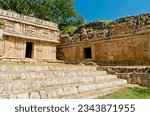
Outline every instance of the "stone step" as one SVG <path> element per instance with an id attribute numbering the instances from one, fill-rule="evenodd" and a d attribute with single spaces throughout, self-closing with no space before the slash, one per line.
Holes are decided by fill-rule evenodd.
<path id="1" fill-rule="evenodd" d="M 70 66 L 66 65 L 62 66 L 64 65 L 60 66 L 62 65 L 58 66 L 19 66 L 13 65 L 15 66 L 11 65 L 6 66 L 8 65 L 2 65 L 0 66 L 0 70 L 1 72 L 5 72 L 7 71 L 12 72 L 17 71 L 15 72 L 19 71 L 17 72 L 22 71 L 94 71 L 98 68 L 97 67 L 91 66 L 82 66 L 74 65 Z"/>
<path id="2" fill-rule="evenodd" d="M 104 71 L 90 71 L 86 72 L 80 71 L 73 71 L 75 72 L 65 71 L 66 72 L 62 71 L 58 72 L 54 71 L 49 71 L 45 72 L 46 71 L 42 72 L 19 72 L 21 73 L 17 72 L 11 72 L 7 73 L 9 72 L 5 73 L 7 72 L 3 73 L 0 73 L 0 80 L 7 80 L 22 79 L 38 79 L 53 78 L 68 77 L 78 77 L 91 76 L 106 75 L 106 72 Z"/>
<path id="3" fill-rule="evenodd" d="M 118 86 L 114 85 L 116 86 L 106 88 L 100 89 L 89 91 L 84 92 L 76 94 L 72 94 L 67 96 L 59 97 L 62 99 L 98 99 L 96 98 L 101 97 L 111 93 L 115 92 L 119 90 L 128 87 L 126 86 L 130 84 L 125 84 L 123 85 L 116 85 Z"/>
<path id="4" fill-rule="evenodd" d="M 34 79 L 30 78 L 22 80 L 18 79 L 20 80 L 1 81 L 0 82 L 0 91 L 13 91 L 17 90 L 18 91 L 22 90 L 26 90 L 34 88 L 41 88 L 51 86 L 58 86 L 70 84 L 87 83 L 91 83 L 96 82 L 94 83 L 101 81 L 108 81 L 113 79 L 117 79 L 117 76 L 115 75 L 101 75 L 99 76 L 93 76 L 77 77 L 72 77 L 56 78 L 45 78 L 47 79 L 42 78 L 38 79 Z"/>
<path id="5" fill-rule="evenodd" d="M 7 93 L 1 93 L 1 99 L 3 95 L 4 96 L 8 96 L 10 98 L 17 98 L 19 99 L 24 98 L 28 99 L 29 98 L 33 99 L 34 98 L 38 99 L 40 98 L 44 99 L 53 98 L 60 98 L 64 96 L 75 94 L 81 93 L 94 90 L 108 88 L 115 86 L 127 84 L 127 81 L 126 80 L 114 79 L 113 80 L 105 81 L 100 81 L 95 83 L 79 84 L 72 84 L 60 86 L 56 86 L 41 88 L 35 89 L 30 91 L 26 91 L 18 92 L 17 90 L 16 94 L 13 90 L 11 93 L 11 91 Z"/>
<path id="6" fill-rule="evenodd" d="M 125 85 L 127 84 L 127 80 L 118 79 L 116 75 L 109 75 L 104 71 L 97 71 L 97 67 L 91 66 L 64 65 L 58 66 L 17 66 L 3 65 L 1 66 L 0 67 L 0 98 L 21 99 L 27 99 L 29 98 L 34 99 L 34 98 L 38 99 L 61 98 L 65 98 L 73 96 L 77 98 L 82 98 L 89 97 L 96 96 L 97 91 L 100 90 L 98 94 L 102 94 L 105 92 L 102 90 L 109 90 L 114 87 Z"/>

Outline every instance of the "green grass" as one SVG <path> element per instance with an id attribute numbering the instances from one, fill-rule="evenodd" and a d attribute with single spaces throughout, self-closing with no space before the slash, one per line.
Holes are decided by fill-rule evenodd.
<path id="1" fill-rule="evenodd" d="M 150 99 L 150 88 L 144 87 L 137 87 L 133 88 L 128 88 L 122 89 L 114 93 L 101 97 L 98 98 L 103 99 Z"/>

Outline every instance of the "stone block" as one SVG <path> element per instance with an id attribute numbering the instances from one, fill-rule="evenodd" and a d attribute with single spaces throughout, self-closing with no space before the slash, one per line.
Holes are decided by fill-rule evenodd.
<path id="1" fill-rule="evenodd" d="M 137 75 L 137 84 L 141 85 L 142 83 L 142 77 L 141 77 Z"/>
<path id="2" fill-rule="evenodd" d="M 40 99 L 41 98 L 39 92 L 34 92 L 30 93 L 30 99 Z"/>
<path id="3" fill-rule="evenodd" d="M 47 91 L 40 91 L 41 100 L 42 99 L 48 99 L 48 95 Z"/>
<path id="4" fill-rule="evenodd" d="M 17 99 L 17 95 L 13 94 L 11 94 L 9 98 L 10 99 Z"/>
<path id="5" fill-rule="evenodd" d="M 133 75 L 133 77 L 131 77 L 131 83 L 133 84 L 137 84 L 137 80 L 136 75 Z"/>
<path id="6" fill-rule="evenodd" d="M 1 66 L 0 67 L 0 71 L 8 71 L 8 69 L 6 65 L 4 66 L 5 65 Z"/>
<path id="7" fill-rule="evenodd" d="M 78 93 L 78 88 L 76 87 L 63 87 L 64 95 L 69 95 Z"/>
<path id="8" fill-rule="evenodd" d="M 132 84 L 132 80 L 131 77 L 127 77 L 127 82 L 130 84 Z"/>
<path id="9" fill-rule="evenodd" d="M 9 99 L 9 96 L 5 95 L 0 95 L 0 99 Z"/>
<path id="10" fill-rule="evenodd" d="M 43 69 L 44 71 L 48 71 L 49 69 L 49 67 L 48 66 L 44 66 Z"/>
<path id="11" fill-rule="evenodd" d="M 43 66 L 35 66 L 35 70 L 38 71 L 43 71 L 44 67 L 43 69 Z"/>
<path id="12" fill-rule="evenodd" d="M 58 97 L 65 95 L 64 94 L 64 92 L 62 88 L 60 88 L 56 90 Z"/>
<path id="13" fill-rule="evenodd" d="M 54 98 L 58 98 L 58 95 L 56 90 L 57 90 L 57 88 L 55 89 L 49 89 L 51 90 L 47 91 L 48 93 L 48 97 L 49 99 Z"/>
<path id="14" fill-rule="evenodd" d="M 29 93 L 23 93 L 21 94 L 17 94 L 17 99 L 29 99 Z"/>
<path id="15" fill-rule="evenodd" d="M 82 85 L 78 87 L 78 91 L 81 92 L 83 92 L 93 90 L 98 88 L 97 84 L 91 84 L 89 85 Z"/>

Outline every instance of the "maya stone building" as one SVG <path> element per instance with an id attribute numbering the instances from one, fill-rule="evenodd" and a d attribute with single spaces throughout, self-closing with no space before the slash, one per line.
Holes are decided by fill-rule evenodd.
<path id="1" fill-rule="evenodd" d="M 90 23 L 93 25 L 86 25 L 77 30 L 77 31 L 74 35 L 70 36 L 62 36 L 61 39 L 61 46 L 58 47 L 58 58 L 68 62 L 74 62 L 78 63 L 82 61 L 84 62 L 93 61 L 91 62 L 96 62 L 102 65 L 149 65 L 150 63 L 150 14 L 141 14 L 143 15 L 133 16 L 127 17 L 119 19 L 107 25 L 102 22 Z"/>
<path id="2" fill-rule="evenodd" d="M 0 59 L 2 60 L 19 61 L 23 61 L 29 59 L 37 60 L 38 61 L 55 62 L 56 60 L 56 46 L 59 42 L 59 31 L 57 25 L 57 24 L 39 19 L 32 17 L 27 16 L 15 13 L 15 12 L 8 11 L 0 9 Z"/>
<path id="3" fill-rule="evenodd" d="M 11 61 L 33 61 L 56 62 L 56 51 L 58 60 L 66 61 L 72 63 L 88 62 L 90 61 L 95 62 L 101 65 L 150 65 L 150 14 L 144 14 L 136 16 L 132 16 L 119 19 L 109 24 L 106 24 L 103 22 L 90 23 L 90 24 L 82 26 L 75 31 L 74 35 L 68 36 L 59 36 L 59 32 L 57 24 L 47 21 L 19 14 L 13 12 L 0 9 L 0 60 Z"/>

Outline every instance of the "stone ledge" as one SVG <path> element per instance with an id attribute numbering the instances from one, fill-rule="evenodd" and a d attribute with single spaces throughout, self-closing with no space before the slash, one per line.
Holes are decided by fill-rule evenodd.
<path id="1" fill-rule="evenodd" d="M 4 35 L 17 37 L 25 39 L 28 39 L 38 41 L 44 41 L 54 43 L 58 43 L 56 44 L 60 43 L 58 40 L 58 38 L 52 38 L 54 39 L 49 38 L 49 39 L 42 37 L 35 36 L 23 34 L 17 33 L 5 32 L 4 30 L 3 35 Z"/>
<path id="2" fill-rule="evenodd" d="M 136 84 L 147 87 L 150 87 L 150 67 L 146 66 L 144 67 L 140 66 L 142 67 L 137 66 L 139 67 L 133 67 L 135 66 L 131 67 L 127 67 L 123 66 L 125 67 L 99 67 L 98 70 L 103 70 L 107 71 L 108 74 L 113 74 L 117 75 L 117 77 L 122 79 L 126 79 L 128 83 L 132 84 Z"/>
<path id="3" fill-rule="evenodd" d="M 52 28 L 58 30 L 57 25 L 57 24 L 47 21 L 32 17 L 19 14 L 11 11 L 7 11 L 2 9 L 0 9 L 0 13 L 1 17 L 0 15 L 1 18 L 5 18 L 9 20 L 17 21 L 18 22 L 29 23 L 33 25 L 33 24 L 36 25 L 40 26 L 40 25 L 48 28 Z"/>

